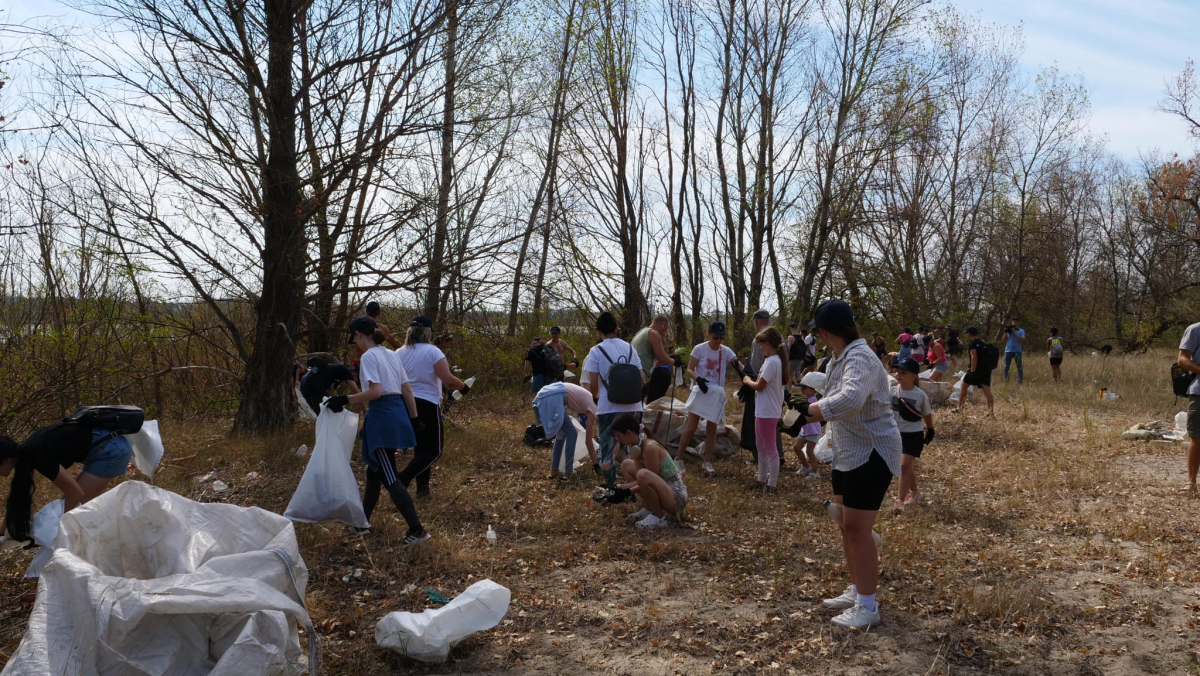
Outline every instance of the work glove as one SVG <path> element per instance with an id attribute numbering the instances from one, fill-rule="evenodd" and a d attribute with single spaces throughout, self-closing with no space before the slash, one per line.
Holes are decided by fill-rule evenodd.
<path id="1" fill-rule="evenodd" d="M 737 392 L 735 396 L 739 401 L 744 403 L 749 399 L 753 398 L 755 394 L 753 390 L 749 385 L 743 384 L 741 388 Z"/>
<path id="2" fill-rule="evenodd" d="M 708 381 L 702 377 L 698 377 L 695 381 L 702 393 L 707 394 L 708 392 Z"/>
<path id="3" fill-rule="evenodd" d="M 460 391 L 462 395 L 466 395 L 469 391 L 471 388 L 471 386 L 464 383 L 463 386 Z"/>
<path id="4" fill-rule="evenodd" d="M 785 388 L 783 391 L 783 400 L 786 405 L 791 408 L 793 397 L 790 389 Z"/>
<path id="5" fill-rule="evenodd" d="M 935 432 L 934 428 L 928 428 L 925 432 L 924 440 L 924 444 L 927 445 L 932 442 L 935 436 Z"/>
<path id="6" fill-rule="evenodd" d="M 809 416 L 809 402 L 802 400 L 793 400 L 789 405 L 790 408 L 799 412 L 801 417 L 806 420 Z"/>
<path id="7" fill-rule="evenodd" d="M 425 421 L 419 418 L 411 418 L 411 423 L 413 428 L 415 432 L 419 433 L 423 433 L 427 428 Z"/>
<path id="8" fill-rule="evenodd" d="M 672 360 L 675 367 L 682 368 L 684 365 L 682 357 L 679 355 L 673 355 Z"/>
<path id="9" fill-rule="evenodd" d="M 338 395 L 329 398 L 324 405 L 333 413 L 341 413 L 349 403 L 347 395 Z"/>

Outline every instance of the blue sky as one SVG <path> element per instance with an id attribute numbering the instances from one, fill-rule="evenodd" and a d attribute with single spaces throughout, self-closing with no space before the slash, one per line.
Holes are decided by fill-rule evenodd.
<path id="1" fill-rule="evenodd" d="M 1108 136 L 1108 149 L 1129 160 L 1157 148 L 1169 153 L 1189 153 L 1195 147 L 1183 122 L 1153 109 L 1163 96 L 1164 82 L 1178 75 L 1188 58 L 1200 59 L 1200 0 L 957 0 L 952 4 L 964 13 L 979 15 L 985 20 L 1022 27 L 1026 44 L 1022 65 L 1029 73 L 1054 63 L 1065 72 L 1082 74 L 1089 90 L 1092 107 L 1091 131 Z"/>

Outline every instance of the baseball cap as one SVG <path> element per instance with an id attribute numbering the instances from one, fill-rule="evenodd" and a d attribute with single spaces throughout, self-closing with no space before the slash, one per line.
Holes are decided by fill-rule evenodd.
<path id="1" fill-rule="evenodd" d="M 767 310 L 763 309 L 758 309 L 752 314 L 752 319 L 761 319 L 770 320 L 770 314 Z"/>
<path id="2" fill-rule="evenodd" d="M 709 333 L 719 336 L 723 336 L 727 334 L 725 322 L 719 321 L 715 321 L 710 324 Z"/>
<path id="3" fill-rule="evenodd" d="M 353 343 L 353 333 L 358 332 L 369 336 L 376 330 L 377 324 L 375 320 L 368 316 L 360 316 L 351 321 L 347 330 L 350 335 L 348 343 Z"/>
<path id="4" fill-rule="evenodd" d="M 557 326 L 552 326 L 550 329 L 550 333 L 561 333 L 561 328 Z"/>
<path id="5" fill-rule="evenodd" d="M 842 300 L 836 299 L 822 301 L 815 310 L 813 319 L 809 323 L 810 327 L 816 329 L 829 329 L 833 327 L 843 325 L 845 321 L 854 319 L 852 310 L 849 304 Z"/>
<path id="6" fill-rule="evenodd" d="M 798 328 L 799 326 L 800 325 L 796 322 L 794 322 L 789 325 L 789 328 Z"/>
<path id="7" fill-rule="evenodd" d="M 432 321 L 428 316 L 421 315 L 413 317 L 410 323 L 410 327 L 428 328 L 432 328 Z"/>
<path id="8" fill-rule="evenodd" d="M 380 312 L 381 308 L 380 304 L 376 301 L 369 301 L 366 306 L 366 312 L 369 314 L 376 314 Z"/>
<path id="9" fill-rule="evenodd" d="M 314 369 L 318 369 L 327 366 L 327 361 L 320 357 L 314 356 L 307 359 L 307 367 Z"/>
<path id="10" fill-rule="evenodd" d="M 964 331 L 965 334 L 972 335 L 979 335 L 979 329 L 973 325 L 967 327 Z"/>
<path id="11" fill-rule="evenodd" d="M 892 365 L 896 369 L 910 372 L 916 374 L 920 374 L 920 366 L 918 362 L 910 357 L 906 357 L 906 358 L 895 360 Z"/>

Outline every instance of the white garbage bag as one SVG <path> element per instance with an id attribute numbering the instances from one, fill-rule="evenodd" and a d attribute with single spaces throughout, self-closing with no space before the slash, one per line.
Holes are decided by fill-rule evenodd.
<path id="1" fill-rule="evenodd" d="M 962 390 L 961 388 L 965 378 L 965 373 L 959 377 L 953 387 L 952 391 L 947 398 L 947 400 L 950 404 L 957 405 L 960 399 Z M 974 386 L 968 386 L 967 391 L 968 401 L 971 397 L 971 395 L 974 391 Z"/>
<path id="2" fill-rule="evenodd" d="M 35 578 L 39 577 L 46 564 L 50 561 L 54 551 L 54 545 L 59 525 L 64 512 L 65 503 L 63 499 L 58 499 L 47 504 L 33 516 L 30 530 L 30 534 L 33 540 L 40 548 L 27 568 L 24 577 L 29 578 Z"/>
<path id="3" fill-rule="evenodd" d="M 311 523 L 340 522 L 357 527 L 369 526 L 362 504 L 357 481 L 349 463 L 359 418 L 358 414 L 347 410 L 335 413 L 323 407 L 316 424 L 316 439 L 313 451 L 301 480 L 283 515 L 294 521 Z"/>
<path id="4" fill-rule="evenodd" d="M 422 613 L 394 612 L 387 614 L 377 624 L 374 637 L 378 645 L 422 662 L 439 663 L 445 662 L 452 647 L 476 632 L 487 630 L 499 624 L 508 610 L 511 594 L 509 589 L 487 579 L 472 585 L 443 608 L 426 610 Z"/>
<path id="5" fill-rule="evenodd" d="M 164 450 L 157 420 L 143 421 L 141 429 L 136 434 L 124 435 L 131 445 L 133 462 L 137 469 L 152 482 L 158 465 L 164 454 Z"/>
<path id="6" fill-rule="evenodd" d="M 818 461 L 825 464 L 832 463 L 833 459 L 833 452 L 830 446 L 828 438 L 828 434 L 823 434 L 814 447 L 814 454 Z"/>
<path id="7" fill-rule="evenodd" d="M 261 509 L 216 503 L 201 504 L 141 482 L 127 481 L 63 516 L 55 543 L 57 548 L 43 572 L 24 639 L 1 673 L 5 676 L 127 674 L 131 676 L 242 676 L 249 674 L 288 676 L 318 672 L 315 634 L 303 601 L 308 573 L 299 552 L 291 521 Z M 310 663 L 303 664 L 297 625 L 306 628 Z"/>
<path id="8" fill-rule="evenodd" d="M 298 384 L 295 388 L 295 394 L 298 404 L 300 418 L 304 420 L 315 421 L 318 417 L 318 413 L 313 411 L 301 391 Z"/>

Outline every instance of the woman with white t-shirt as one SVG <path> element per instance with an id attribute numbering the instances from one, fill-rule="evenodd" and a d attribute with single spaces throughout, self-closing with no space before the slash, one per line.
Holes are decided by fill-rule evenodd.
<path id="1" fill-rule="evenodd" d="M 367 469 L 367 481 L 363 501 L 364 512 L 369 519 L 378 500 L 381 488 L 386 488 L 394 504 L 408 525 L 408 532 L 402 543 L 407 546 L 417 545 L 431 538 L 421 523 L 411 497 L 403 484 L 399 482 L 395 469 L 395 453 L 397 449 L 412 448 L 416 442 L 414 431 L 424 431 L 425 425 L 417 416 L 417 408 L 404 367 L 398 355 L 382 345 L 386 338 L 373 319 L 367 316 L 359 316 L 349 325 L 350 341 L 362 351 L 359 366 L 361 393 L 336 396 L 326 400 L 325 405 L 335 412 L 341 411 L 346 405 L 369 402 L 361 434 L 361 454 Z"/>
<path id="2" fill-rule="evenodd" d="M 703 469 L 710 474 L 715 473 L 712 462 L 718 427 L 724 423 L 727 396 L 724 387 L 728 364 L 738 360 L 733 350 L 723 344 L 726 334 L 725 323 L 716 320 L 710 324 L 707 342 L 696 345 L 690 356 L 687 374 L 692 380 L 692 387 L 685 409 L 688 413 L 686 423 L 680 438 L 674 462 L 682 465 L 684 454 L 702 418 L 706 421 Z"/>
<path id="3" fill-rule="evenodd" d="M 432 322 L 427 316 L 416 316 L 411 322 L 406 335 L 404 344 L 397 352 L 410 379 L 409 383 L 416 401 L 417 418 L 424 423 L 424 430 L 417 432 L 413 458 L 397 476 L 406 489 L 416 479 L 416 493 L 419 498 L 428 495 L 432 466 L 440 459 L 443 449 L 443 421 L 441 409 L 442 386 L 466 393 L 470 388 L 452 373 L 443 352 L 431 344 Z"/>
<path id="4" fill-rule="evenodd" d="M 765 487 L 772 492 L 776 489 L 780 463 L 779 450 L 776 446 L 776 430 L 783 412 L 784 388 L 789 384 L 788 352 L 782 349 L 783 337 L 775 327 L 769 327 L 758 333 L 755 338 L 765 358 L 757 379 L 743 376 L 743 384 L 755 390 L 755 430 L 759 471 L 757 482 L 750 487 L 755 489 Z"/>

